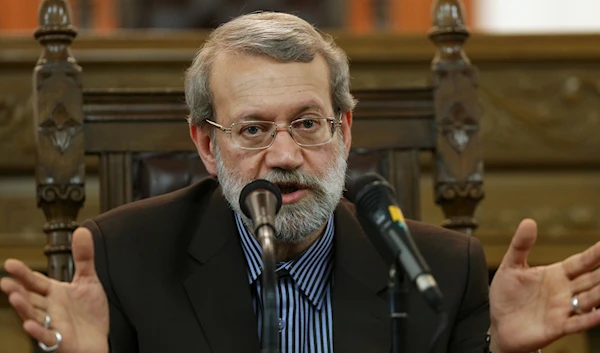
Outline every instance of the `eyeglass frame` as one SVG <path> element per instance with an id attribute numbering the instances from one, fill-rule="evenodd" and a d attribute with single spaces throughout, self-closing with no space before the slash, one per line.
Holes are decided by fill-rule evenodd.
<path id="1" fill-rule="evenodd" d="M 333 139 L 336 129 L 342 126 L 342 118 L 343 112 L 339 112 L 339 120 L 333 117 L 315 118 L 299 118 L 292 121 L 286 126 L 279 125 L 272 121 L 255 120 L 241 121 L 232 123 L 229 128 L 227 128 L 207 118 L 207 119 L 202 120 L 212 126 L 217 128 L 229 135 L 233 142 L 232 131 L 233 126 L 241 124 L 254 123 L 268 123 L 276 126 L 275 134 L 273 136 L 270 143 L 263 147 L 252 148 L 239 146 L 234 142 L 235 147 L 245 150 L 260 150 L 267 149 L 273 145 L 278 131 L 286 129 L 296 144 L 302 147 L 312 147 L 321 146 L 330 143 Z M 300 144 L 296 139 L 293 133 L 293 124 L 299 121 L 308 120 L 320 119 L 325 119 L 332 123 L 330 139 L 323 143 L 307 145 L 305 144 Z"/>

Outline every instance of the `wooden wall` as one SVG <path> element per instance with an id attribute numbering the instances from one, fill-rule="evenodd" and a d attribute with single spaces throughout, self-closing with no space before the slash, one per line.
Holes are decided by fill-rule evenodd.
<path id="1" fill-rule="evenodd" d="M 467 53 L 480 71 L 482 124 L 486 166 L 485 183 L 486 197 L 476 213 L 482 225 L 475 235 L 484 243 L 490 268 L 497 266 L 517 224 L 523 217 L 532 217 L 539 222 L 540 236 L 531 263 L 541 264 L 559 260 L 600 240 L 600 57 L 599 36 L 474 36 L 467 42 Z M 39 53 L 39 46 L 30 36 L 24 37 L 0 38 L 0 191 L 0 263 L 8 256 L 21 258 L 38 269 L 46 267 L 42 251 L 45 241 L 42 231 L 44 217 L 36 207 L 33 173 L 34 148 L 31 99 L 31 72 Z M 74 54 L 83 68 L 83 80 L 85 88 L 136 87 L 182 87 L 184 71 L 204 37 L 204 33 L 176 33 L 154 34 L 133 32 L 116 36 L 83 36 L 76 38 Z M 426 85 L 434 46 L 422 36 L 371 35 L 351 36 L 338 33 L 338 42 L 350 55 L 353 88 Z M 97 214 L 99 207 L 97 180 L 94 176 L 96 161 L 90 158 L 88 164 L 87 200 L 80 220 Z M 432 182 L 426 172 L 422 184 L 424 221 L 440 224 L 442 214 L 433 203 Z M 17 318 L 2 302 L 5 298 L 0 297 L 0 342 L 4 342 L 4 335 L 20 332 Z M 14 336 L 10 353 L 23 352 L 30 343 L 21 336 Z M 580 347 L 587 342 L 563 344 L 558 352 L 586 352 Z M 422 162 L 426 168 L 429 162 L 425 155 Z"/>

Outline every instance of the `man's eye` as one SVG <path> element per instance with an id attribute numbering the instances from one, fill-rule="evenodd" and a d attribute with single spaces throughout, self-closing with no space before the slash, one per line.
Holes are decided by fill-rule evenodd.
<path id="1" fill-rule="evenodd" d="M 250 125 L 243 127 L 241 130 L 241 134 L 243 134 L 249 136 L 254 136 L 259 135 L 265 132 L 268 129 L 264 126 L 258 125 Z"/>
<path id="2" fill-rule="evenodd" d="M 259 127 L 255 126 L 250 126 L 245 128 L 245 132 L 249 134 L 256 134 L 260 131 Z"/>
<path id="3" fill-rule="evenodd" d="M 294 123 L 294 128 L 304 130 L 311 130 L 318 129 L 321 122 L 317 119 L 312 119 L 308 118 L 310 119 L 306 119 L 299 121 L 295 124 Z"/>
<path id="4" fill-rule="evenodd" d="M 312 128 L 316 123 L 314 120 L 304 120 L 302 123 L 302 127 L 308 129 Z"/>

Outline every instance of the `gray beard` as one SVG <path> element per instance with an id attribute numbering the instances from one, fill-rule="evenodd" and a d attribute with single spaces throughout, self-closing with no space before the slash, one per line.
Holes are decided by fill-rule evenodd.
<path id="1" fill-rule="evenodd" d="M 342 139 L 338 138 L 338 149 L 336 159 L 333 165 L 321 174 L 314 175 L 295 170 L 274 169 L 262 178 L 274 183 L 296 183 L 309 187 L 309 194 L 297 203 L 282 206 L 275 218 L 275 227 L 277 231 L 275 240 L 282 243 L 296 244 L 302 242 L 307 236 L 321 228 L 332 214 L 340 201 L 344 189 L 347 164 L 344 151 L 345 147 Z M 248 228 L 252 229 L 252 221 L 242 213 L 239 203 L 239 196 L 243 188 L 254 179 L 244 178 L 237 170 L 227 168 L 222 161 L 218 146 L 215 140 L 215 155 L 217 167 L 217 175 L 223 194 L 232 208 L 241 218 L 243 222 Z"/>

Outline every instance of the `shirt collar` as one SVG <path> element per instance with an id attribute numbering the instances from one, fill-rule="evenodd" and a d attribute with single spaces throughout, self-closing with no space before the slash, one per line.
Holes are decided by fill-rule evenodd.
<path id="1" fill-rule="evenodd" d="M 289 261 L 276 264 L 276 272 L 282 273 L 287 271 L 302 292 L 318 310 L 322 307 L 328 283 L 331 277 L 333 266 L 333 246 L 334 224 L 332 215 L 328 220 L 327 224 L 323 233 L 307 250 L 297 257 Z M 250 284 L 254 283 L 260 276 L 262 272 L 262 249 L 257 241 L 246 228 L 243 223 L 240 216 L 236 212 L 235 217 L 237 226 L 240 236 L 243 250 L 247 264 L 248 276 L 248 280 Z"/>

